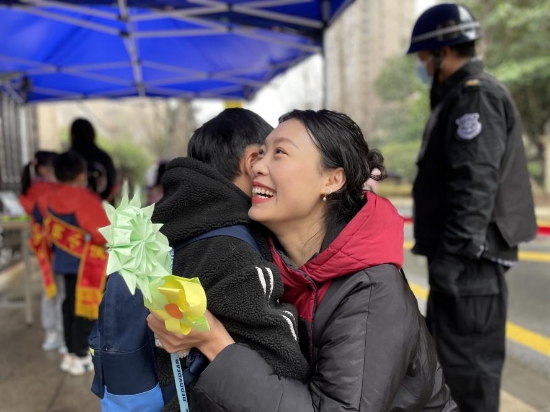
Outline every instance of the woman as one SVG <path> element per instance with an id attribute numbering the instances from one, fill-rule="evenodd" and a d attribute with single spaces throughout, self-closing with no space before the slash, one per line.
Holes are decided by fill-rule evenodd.
<path id="1" fill-rule="evenodd" d="M 393 206 L 386 200 L 371 193 L 364 194 L 362 187 L 374 168 L 383 171 L 381 154 L 369 149 L 358 126 L 346 115 L 323 111 L 294 111 L 282 117 L 279 125 L 266 139 L 260 158 L 254 165 L 253 198 L 249 216 L 273 231 L 272 254 L 282 273 L 285 289 L 283 300 L 296 306 L 302 322 L 301 345 L 312 366 L 309 384 L 281 378 L 252 350 L 234 343 L 220 322 L 208 313 L 211 331 L 207 333 L 193 332 L 187 336 L 167 333 L 157 318 L 150 314 L 148 321 L 168 352 L 196 346 L 212 361 L 199 378 L 195 388 L 219 405 L 221 411 L 381 411 L 396 410 L 455 411 L 456 407 L 444 382 L 432 342 L 414 297 L 400 270 L 403 259 L 403 222 Z"/>

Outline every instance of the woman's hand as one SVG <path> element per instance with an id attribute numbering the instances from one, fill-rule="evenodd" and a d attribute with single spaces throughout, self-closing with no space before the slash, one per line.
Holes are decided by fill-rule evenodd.
<path id="1" fill-rule="evenodd" d="M 205 314 L 211 331 L 203 332 L 193 330 L 187 335 L 167 331 L 165 327 L 164 322 L 161 318 L 153 314 L 149 314 L 147 321 L 150 328 L 156 335 L 165 350 L 170 353 L 173 353 L 184 350 L 189 350 L 194 347 L 198 348 L 211 362 L 226 347 L 234 343 L 234 341 L 219 320 L 212 315 L 208 310 Z"/>

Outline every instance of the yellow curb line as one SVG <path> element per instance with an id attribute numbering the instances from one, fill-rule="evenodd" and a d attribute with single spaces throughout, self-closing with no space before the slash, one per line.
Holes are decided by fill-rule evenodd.
<path id="1" fill-rule="evenodd" d="M 524 251 L 519 251 L 519 260 L 523 261 L 527 261 L 540 262 L 546 263 L 550 262 L 550 254 L 544 252 Z"/>
<path id="2" fill-rule="evenodd" d="M 550 356 L 550 338 L 537 333 L 511 322 L 507 322 L 506 327 L 506 337 L 511 340 L 528 348 L 547 356 Z M 429 292 L 429 290 L 417 284 L 409 282 L 412 291 L 418 299 L 427 300 Z"/>
<path id="3" fill-rule="evenodd" d="M 519 261 L 530 261 L 535 262 L 550 263 L 550 253 L 545 252 L 525 251 L 519 251 Z M 404 241 L 404 249 L 411 250 L 415 242 L 412 241 Z"/>

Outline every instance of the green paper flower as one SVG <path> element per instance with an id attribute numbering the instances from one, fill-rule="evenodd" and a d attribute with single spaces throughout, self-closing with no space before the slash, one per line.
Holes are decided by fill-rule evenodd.
<path id="1" fill-rule="evenodd" d="M 130 291 L 134 295 L 136 287 L 140 289 L 147 300 L 152 300 L 149 283 L 156 279 L 171 274 L 171 259 L 170 254 L 171 248 L 166 237 L 159 230 L 163 224 L 152 224 L 151 217 L 154 209 L 154 205 L 141 208 L 139 189 L 136 189 L 133 199 L 129 201 L 127 183 L 125 182 L 122 192 L 122 199 L 120 204 L 116 209 L 105 201 L 103 205 L 111 225 L 100 229 L 100 233 L 106 238 L 109 253 L 107 269 L 108 274 L 118 271 L 124 279 Z"/>

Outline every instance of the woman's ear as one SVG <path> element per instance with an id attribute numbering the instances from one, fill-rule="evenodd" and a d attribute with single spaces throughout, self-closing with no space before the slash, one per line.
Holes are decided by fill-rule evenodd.
<path id="1" fill-rule="evenodd" d="M 345 185 L 346 179 L 345 173 L 343 168 L 339 167 L 339 168 L 334 169 L 329 172 L 328 177 L 326 184 L 326 194 L 331 190 L 331 194 L 339 190 Z"/>

